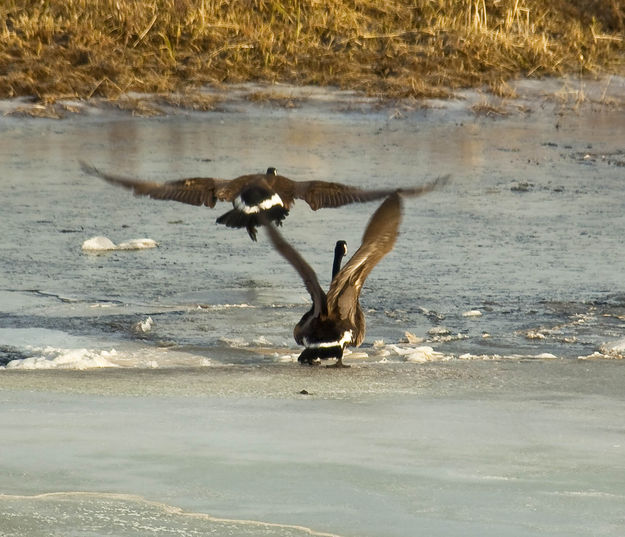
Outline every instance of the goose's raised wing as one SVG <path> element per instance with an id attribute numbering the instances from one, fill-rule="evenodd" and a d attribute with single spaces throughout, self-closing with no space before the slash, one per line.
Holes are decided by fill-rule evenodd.
<path id="1" fill-rule="evenodd" d="M 142 181 L 127 177 L 106 173 L 87 163 L 80 161 L 81 167 L 84 173 L 99 177 L 112 184 L 118 185 L 133 191 L 135 195 L 140 195 L 162 200 L 173 200 L 192 205 L 214 207 L 217 201 L 232 201 L 244 185 L 256 179 L 258 175 L 243 176 L 233 180 L 228 180 L 213 178 L 189 178 L 161 183 L 149 181 Z"/>
<path id="2" fill-rule="evenodd" d="M 306 288 L 311 296 L 313 303 L 313 317 L 318 317 L 322 314 L 326 314 L 326 296 L 319 283 L 316 275 L 313 269 L 301 256 L 283 237 L 273 224 L 269 223 L 265 218 L 263 223 L 271 242 L 274 247 L 295 269 L 303 280 Z"/>
<path id="3" fill-rule="evenodd" d="M 312 209 L 340 207 L 346 204 L 368 202 L 387 197 L 395 192 L 399 192 L 406 196 L 416 197 L 441 187 L 449 180 L 449 174 L 438 178 L 432 182 L 416 187 L 387 189 L 367 190 L 338 183 L 321 181 L 313 181 L 293 182 L 293 196 L 307 202 Z"/>
<path id="4" fill-rule="evenodd" d="M 328 315 L 336 314 L 343 319 L 353 319 L 356 311 L 358 299 L 364 282 L 371 271 L 382 258 L 392 250 L 398 235 L 401 218 L 401 201 L 400 196 L 396 191 L 386 199 L 376 211 L 371 218 L 364 233 L 361 245 L 350 260 L 339 272 L 333 280 L 327 295 Z"/>

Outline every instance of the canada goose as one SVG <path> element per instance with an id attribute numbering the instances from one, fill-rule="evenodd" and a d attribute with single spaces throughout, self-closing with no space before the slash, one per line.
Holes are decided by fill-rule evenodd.
<path id="1" fill-rule="evenodd" d="M 360 292 L 367 277 L 376 264 L 393 248 L 397 237 L 401 218 L 401 201 L 399 193 L 395 192 L 386 199 L 371 217 L 363 236 L 361 246 L 343 268 L 339 269 L 341 260 L 346 250 L 344 241 L 340 241 L 336 244 L 333 271 L 333 277 L 327 295 L 321 288 L 315 272 L 294 248 L 287 243 L 274 225 L 268 224 L 266 228 L 272 244 L 285 259 L 291 263 L 303 280 L 313 302 L 311 309 L 305 313 L 294 329 L 294 340 L 305 348 L 298 358 L 299 363 L 312 364 L 315 359 L 337 358 L 336 367 L 343 367 L 342 358 L 345 345 L 358 346 L 362 343 L 365 333 L 365 318 L 359 303 Z"/>
<path id="2" fill-rule="evenodd" d="M 193 205 L 214 207 L 217 201 L 232 201 L 233 209 L 218 217 L 216 222 L 234 228 L 246 228 L 252 240 L 256 241 L 256 227 L 266 220 L 281 225 L 295 199 L 304 199 L 314 211 L 324 207 L 337 207 L 356 202 L 366 202 L 386 197 L 397 189 L 366 190 L 337 183 L 321 181 L 294 181 L 278 174 L 276 169 L 270 166 L 265 173 L 244 175 L 231 180 L 212 178 L 189 178 L 160 183 L 139 180 L 103 172 L 91 165 L 80 161 L 83 172 L 103 179 L 112 184 L 116 184 L 131 190 L 137 195 L 142 195 L 161 200 L 173 200 Z M 422 186 L 399 190 L 406 195 L 416 196 L 431 190 L 448 178 L 444 177 Z"/>

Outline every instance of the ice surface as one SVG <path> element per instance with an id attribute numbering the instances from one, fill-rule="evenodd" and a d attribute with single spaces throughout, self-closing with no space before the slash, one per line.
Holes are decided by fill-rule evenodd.
<path id="1" fill-rule="evenodd" d="M 102 111 L 55 123 L 6 118 L 0 155 L 5 166 L 0 212 L 10 214 L 0 246 L 5 255 L 0 262 L 3 327 L 41 326 L 75 334 L 92 330 L 142 339 L 148 344 L 202 349 L 218 359 L 235 360 L 228 339 L 250 349 L 264 337 L 276 353 L 285 347 L 295 352 L 291 329 L 311 304 L 301 281 L 262 240 L 254 245 L 244 233 L 214 225 L 220 210 L 141 198 L 83 175 L 69 156 L 78 154 L 111 171 L 157 180 L 204 175 L 230 177 L 276 164 L 281 172 L 300 180 L 335 179 L 367 188 L 421 183 L 443 173 L 452 173 L 452 181 L 441 191 L 406 201 L 401 232 L 395 248 L 369 276 L 360 297 L 367 316 L 366 354 L 375 339 L 398 342 L 407 331 L 446 356 L 500 356 L 549 354 L 572 359 L 601 352 L 602 345 L 620 337 L 625 309 L 619 272 L 623 215 L 617 196 L 624 157 L 616 135 L 623 131 L 622 116 L 608 109 L 585 107 L 569 114 L 550 101 L 524 101 L 527 112 L 495 121 L 472 117 L 470 101 L 438 103 L 435 108 L 398 110 L 381 106 L 364 114 L 341 108 L 328 112 L 331 91 L 321 113 L 312 105 L 289 111 L 238 104 L 247 113 L 175 114 L 158 120 L 124 117 Z M 301 248 L 327 286 L 333 246 L 338 234 L 356 247 L 375 203 L 314 212 L 298 201 L 282 231 Z M 94 237 L 158 237 L 159 246 L 130 256 L 119 250 L 106 250 L 106 255 L 78 255 L 77 246 Z M 119 313 L 87 319 L 86 306 L 95 310 L 119 308 Z M 155 323 L 149 332 L 131 330 L 149 316 Z M 512 186 L 531 182 L 532 189 L 517 193 Z M 33 204 L 32 191 L 40 192 L 39 203 Z M 482 317 L 464 315 L 474 310 Z"/>
<path id="2" fill-rule="evenodd" d="M 226 366 L 192 370 L 102 370 L 95 373 L 5 371 L 0 377 L 2 451 L 11 455 L 0 458 L 0 534 L 16 535 L 17 528 L 33 528 L 35 537 L 69 527 L 88 535 L 104 535 L 119 526 L 120 535 L 144 535 L 160 527 L 184 535 L 230 527 L 242 519 L 240 534 L 297 535 L 309 528 L 312 534 L 369 537 L 413 537 L 417 531 L 433 537 L 455 535 L 528 537 L 538 535 L 585 537 L 590 534 L 621 537 L 625 522 L 622 507 L 625 497 L 625 435 L 620 425 L 625 408 L 622 392 L 625 370 L 617 361 L 588 362 L 578 366 L 559 360 L 523 362 L 443 362 L 432 366 L 412 364 L 368 365 L 341 371 L 281 364 L 254 368 Z"/>
<path id="3" fill-rule="evenodd" d="M 253 106 L 241 99 L 209 114 L 184 113 L 155 119 L 129 117 L 101 109 L 61 122 L 4 117 L 1 126 L 0 243 L 0 429 L 0 535 L 50 535 L 201 535 L 205 532 L 264 535 L 332 534 L 349 537 L 480 536 L 622 536 L 624 525 L 623 415 L 625 296 L 622 291 L 624 115 L 596 100 L 567 111 L 566 100 L 534 100 L 523 93 L 505 104 L 513 113 L 497 121 L 473 116 L 470 104 L 485 99 L 482 94 L 426 107 L 343 97 L 290 110 Z M 405 203 L 401 232 L 394 249 L 367 278 L 361 298 L 368 324 L 364 345 L 346 356 L 347 370 L 299 366 L 292 328 L 311 305 L 300 279 L 265 242 L 214 224 L 219 210 L 141 198 L 80 174 L 76 154 L 110 171 L 158 181 L 193 176 L 233 177 L 272 166 L 297 180 L 329 179 L 369 188 L 415 185 L 447 172 L 453 177 L 445 189 Z M 340 237 L 356 248 L 375 203 L 314 212 L 298 201 L 282 231 L 306 256 L 327 289 L 334 243 Z M 158 237 L 159 246 L 130 254 L 116 247 L 102 255 L 84 255 L 78 246 L 92 237 Z M 588 87 L 590 97 L 618 85 Z M 541 83 L 518 83 L 538 94 Z"/>

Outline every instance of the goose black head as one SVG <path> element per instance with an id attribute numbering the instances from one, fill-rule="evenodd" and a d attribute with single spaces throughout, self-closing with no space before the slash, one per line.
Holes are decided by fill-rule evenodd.
<path id="1" fill-rule="evenodd" d="M 336 242 L 334 253 L 334 260 L 332 272 L 332 280 L 340 270 L 342 258 L 346 255 L 347 251 L 347 244 L 345 240 L 340 240 Z"/>
<path id="2" fill-rule="evenodd" d="M 268 169 L 267 167 L 266 175 L 278 175 L 277 169 L 274 167 L 269 167 Z"/>
<path id="3" fill-rule="evenodd" d="M 335 256 L 344 257 L 347 253 L 347 245 L 346 241 L 342 240 L 340 240 L 336 242 L 335 249 Z"/>

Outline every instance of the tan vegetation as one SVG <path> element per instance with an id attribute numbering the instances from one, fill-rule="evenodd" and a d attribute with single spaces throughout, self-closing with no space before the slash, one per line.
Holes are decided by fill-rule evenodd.
<path id="1" fill-rule="evenodd" d="M 0 98 L 31 95 L 44 104 L 67 97 L 87 99 L 93 96 L 117 99 L 129 92 L 167 94 L 188 92 L 208 84 L 258 81 L 337 86 L 389 97 L 445 96 L 450 88 L 484 85 L 499 95 L 514 95 L 506 81 L 514 77 L 621 72 L 625 63 L 625 4 L 620 0 L 146 0 L 3 0 L 0 4 Z M 258 94 L 251 99 L 265 100 L 267 95 Z M 195 98 L 197 106 L 211 106 Z"/>

